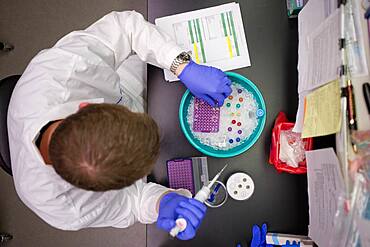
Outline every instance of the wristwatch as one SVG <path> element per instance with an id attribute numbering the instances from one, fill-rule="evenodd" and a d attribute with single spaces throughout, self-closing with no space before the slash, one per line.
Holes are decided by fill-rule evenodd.
<path id="1" fill-rule="evenodd" d="M 175 58 L 170 67 L 170 70 L 174 75 L 176 71 L 180 64 L 182 64 L 190 62 L 191 59 L 190 52 L 182 52 Z"/>

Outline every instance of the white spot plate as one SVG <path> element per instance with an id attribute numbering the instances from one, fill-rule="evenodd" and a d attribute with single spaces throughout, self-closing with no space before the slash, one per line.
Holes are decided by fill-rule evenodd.
<path id="1" fill-rule="evenodd" d="M 250 198 L 254 191 L 254 183 L 251 177 L 245 173 L 236 173 L 230 176 L 228 180 L 226 185 L 228 193 L 233 199 L 238 200 L 246 200 Z"/>

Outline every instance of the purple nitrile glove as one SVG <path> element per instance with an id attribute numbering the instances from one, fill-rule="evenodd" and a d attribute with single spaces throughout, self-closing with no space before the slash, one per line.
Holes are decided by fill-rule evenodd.
<path id="1" fill-rule="evenodd" d="M 254 225 L 252 230 L 253 234 L 252 240 L 250 246 L 251 247 L 272 247 L 274 246 L 270 244 L 266 244 L 266 240 L 267 226 L 266 224 L 262 224 L 262 230 L 258 225 Z"/>
<path id="2" fill-rule="evenodd" d="M 219 69 L 210 66 L 200 65 L 196 63 L 191 60 L 185 67 L 178 77 L 185 85 L 191 92 L 195 97 L 203 99 L 213 107 L 218 106 L 222 106 L 226 97 L 230 95 L 232 91 L 230 86 L 232 82 L 230 80 L 224 72 Z"/>
<path id="3" fill-rule="evenodd" d="M 170 232 L 173 227 L 177 224 L 175 223 L 178 218 L 183 218 L 187 221 L 187 225 L 184 231 L 180 232 L 177 236 L 178 239 L 183 240 L 188 240 L 194 238 L 197 230 L 199 227 L 206 212 L 206 206 L 202 203 L 194 199 L 186 197 L 173 192 L 167 194 L 161 199 L 159 209 L 159 215 L 157 221 L 157 227 L 162 229 L 168 232 Z"/>

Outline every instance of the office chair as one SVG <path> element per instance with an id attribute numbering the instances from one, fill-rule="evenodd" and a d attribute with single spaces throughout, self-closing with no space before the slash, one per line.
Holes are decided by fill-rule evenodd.
<path id="1" fill-rule="evenodd" d="M 0 81 L 0 164 L 1 168 L 5 171 L 10 175 L 12 175 L 10 156 L 8 139 L 7 122 L 7 114 L 10 98 L 12 94 L 14 88 L 17 82 L 21 75 L 14 75 L 5 78 Z"/>
<path id="2" fill-rule="evenodd" d="M 13 50 L 14 48 L 14 46 L 8 43 L 2 42 L 0 40 L 0 51 L 5 52 L 9 52 Z"/>
<path id="3" fill-rule="evenodd" d="M 0 233 L 0 243 L 3 243 L 8 241 L 12 239 L 13 238 L 10 234 L 4 233 Z"/>
<path id="4" fill-rule="evenodd" d="M 10 98 L 12 94 L 14 88 L 17 82 L 20 77 L 19 75 L 13 75 L 6 78 L 0 81 L 0 165 L 2 169 L 10 175 L 12 175 L 10 156 L 9 149 L 8 137 L 7 124 L 7 114 Z M 5 233 L 0 233 L 0 243 L 6 242 L 12 239 L 12 235 Z"/>

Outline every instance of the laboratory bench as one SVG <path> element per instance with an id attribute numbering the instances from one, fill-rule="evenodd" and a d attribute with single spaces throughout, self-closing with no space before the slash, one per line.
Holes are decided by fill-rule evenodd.
<path id="1" fill-rule="evenodd" d="M 234 246 L 239 242 L 244 246 L 248 246 L 252 236 L 252 225 L 257 224 L 268 223 L 268 231 L 275 232 L 308 235 L 308 200 L 306 175 L 293 175 L 285 173 L 278 173 L 268 162 L 271 134 L 275 118 L 280 111 L 286 112 L 291 121 L 295 119 L 298 102 L 297 87 L 298 75 L 297 71 L 298 29 L 297 19 L 288 19 L 285 0 L 276 1 L 266 0 L 249 0 L 247 1 L 237 1 L 240 5 L 251 63 L 251 67 L 233 70 L 254 82 L 260 90 L 265 100 L 267 112 L 267 120 L 263 131 L 257 142 L 246 152 L 233 158 L 219 159 L 208 157 L 209 177 L 213 177 L 227 162 L 229 166 L 220 179 L 225 183 L 228 177 L 235 172 L 245 172 L 251 176 L 255 184 L 254 194 L 246 201 L 237 201 L 230 198 L 222 207 L 214 209 L 209 208 L 195 239 L 188 241 L 180 241 L 172 238 L 165 232 L 158 229 L 154 224 L 147 226 L 147 247 L 182 246 Z M 149 65 L 148 70 L 148 112 L 159 125 L 161 134 L 161 146 L 159 158 L 149 180 L 168 186 L 166 160 L 183 157 L 204 156 L 187 141 L 180 128 L 178 117 L 178 111 L 181 98 L 186 89 L 180 82 L 168 83 L 164 80 L 163 70 Z M 211 1 L 148 0 L 148 20 L 153 23 L 156 18 L 223 4 L 231 1 Z"/>

